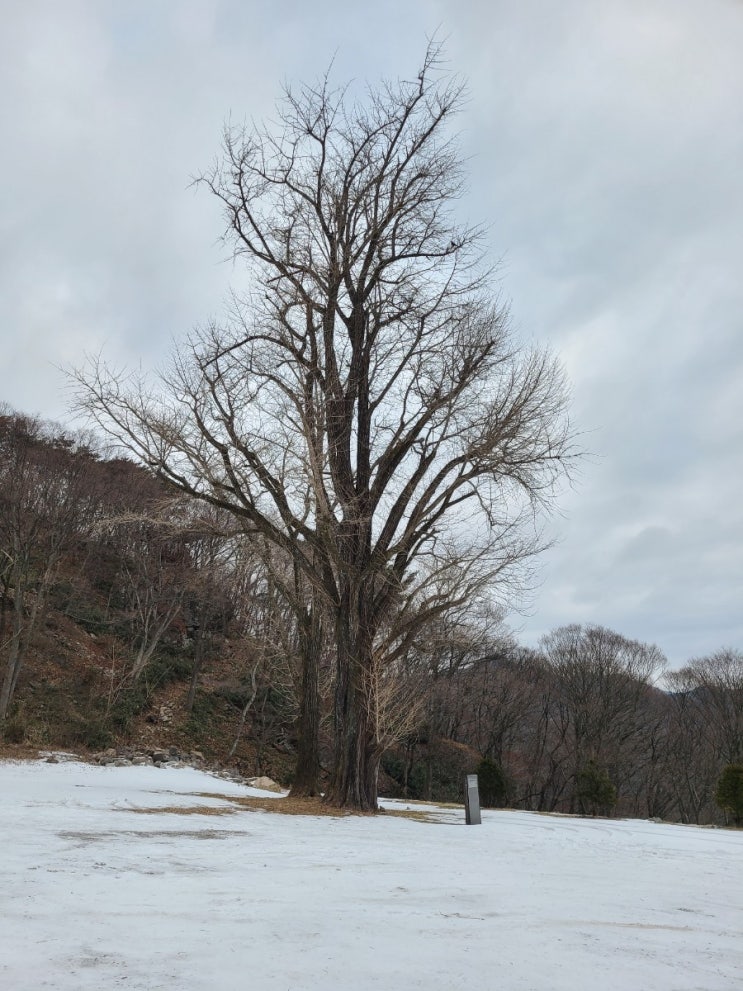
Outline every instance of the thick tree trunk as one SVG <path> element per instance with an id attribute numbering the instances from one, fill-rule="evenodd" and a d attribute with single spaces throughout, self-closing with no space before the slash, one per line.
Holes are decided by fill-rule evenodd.
<path id="1" fill-rule="evenodd" d="M 369 688 L 373 660 L 372 651 L 372 632 L 365 623 L 366 604 L 362 589 L 346 588 L 344 592 L 337 624 L 337 672 L 334 715 L 335 719 L 335 756 L 333 777 L 327 794 L 327 801 L 333 805 L 371 812 L 378 811 L 378 775 L 380 756 L 376 738 L 373 702 Z"/>
<path id="2" fill-rule="evenodd" d="M 321 613 L 317 602 L 313 602 L 307 614 L 301 618 L 299 632 L 302 672 L 298 726 L 298 747 L 294 778 L 289 797 L 306 797 L 318 795 L 320 791 L 319 727 L 320 722 L 319 675 L 320 654 L 323 646 L 323 630 Z"/>
<path id="3" fill-rule="evenodd" d="M 335 806 L 371 812 L 377 811 L 379 757 L 369 725 L 369 717 L 356 692 L 346 695 L 340 717 L 336 719 L 336 757 L 333 777 L 326 799 Z"/>

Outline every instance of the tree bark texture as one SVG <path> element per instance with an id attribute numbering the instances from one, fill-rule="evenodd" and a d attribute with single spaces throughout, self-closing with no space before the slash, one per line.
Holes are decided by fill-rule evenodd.
<path id="1" fill-rule="evenodd" d="M 290 797 L 311 797 L 320 793 L 320 770 L 319 743 L 320 716 L 319 675 L 320 654 L 323 646 L 323 627 L 319 604 L 314 602 L 299 620 L 299 633 L 302 671 L 299 705 L 297 757 Z"/>

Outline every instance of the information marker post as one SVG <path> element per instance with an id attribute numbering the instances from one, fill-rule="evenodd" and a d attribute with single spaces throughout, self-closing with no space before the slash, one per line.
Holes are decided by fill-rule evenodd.
<path id="1" fill-rule="evenodd" d="M 466 775 L 465 784 L 465 801 L 466 823 L 467 825 L 481 824 L 480 802 L 479 799 L 478 778 L 476 774 Z"/>

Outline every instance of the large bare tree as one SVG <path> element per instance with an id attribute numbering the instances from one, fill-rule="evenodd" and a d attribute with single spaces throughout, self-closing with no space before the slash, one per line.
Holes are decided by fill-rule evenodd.
<path id="1" fill-rule="evenodd" d="M 111 373 L 99 360 L 81 372 L 79 404 L 110 434 L 175 487 L 233 513 L 300 564 L 330 610 L 336 657 L 334 718 L 336 751 L 328 798 L 337 805 L 376 809 L 379 751 L 373 707 L 377 635 L 389 621 L 418 565 L 452 553 L 492 560 L 494 574 L 532 554 L 538 541 L 527 527 L 536 503 L 549 502 L 570 451 L 562 374 L 550 356 L 515 344 L 481 258 L 481 232 L 458 222 L 453 208 L 463 189 L 462 155 L 448 125 L 463 103 L 463 85 L 442 73 L 437 48 L 429 48 L 416 79 L 385 84 L 361 98 L 322 82 L 284 93 L 277 126 L 227 129 L 222 157 L 200 180 L 218 197 L 226 214 L 226 241 L 249 272 L 249 289 L 235 298 L 230 320 L 195 333 L 162 378 L 160 389 Z"/>

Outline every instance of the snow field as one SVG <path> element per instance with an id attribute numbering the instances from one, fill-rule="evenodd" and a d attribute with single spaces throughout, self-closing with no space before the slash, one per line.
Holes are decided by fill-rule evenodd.
<path id="1" fill-rule="evenodd" d="M 484 812 L 482 826 L 465 827 L 463 810 L 440 810 L 430 822 L 387 816 L 334 818 L 285 816 L 235 807 L 229 798 L 261 793 L 191 769 L 0 762 L 0 847 L 4 859 L 0 887 L 0 991 L 265 991 L 304 991 L 388 989 L 542 991 L 725 991 L 743 987 L 743 833 L 636 821 L 589 820 L 515 812 Z M 388 803 L 389 808 L 416 808 L 412 803 Z"/>

